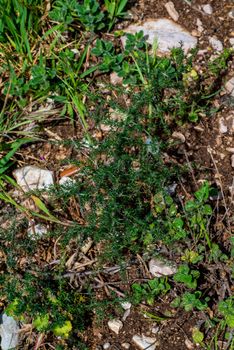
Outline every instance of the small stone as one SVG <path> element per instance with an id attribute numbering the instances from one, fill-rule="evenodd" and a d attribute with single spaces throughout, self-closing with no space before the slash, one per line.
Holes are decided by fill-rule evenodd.
<path id="1" fill-rule="evenodd" d="M 123 326 L 123 324 L 120 320 L 116 319 L 112 319 L 114 320 L 109 320 L 108 322 L 108 326 L 110 330 L 111 330 L 117 335 L 118 335 Z"/>
<path id="2" fill-rule="evenodd" d="M 147 349 L 148 350 L 155 350 L 157 345 L 158 345 L 155 338 L 147 337 L 143 335 L 142 336 L 136 335 L 134 335 L 132 339 L 136 346 L 138 346 L 139 349 L 143 350 Z"/>
<path id="3" fill-rule="evenodd" d="M 232 47 L 234 47 L 234 38 L 230 38 L 229 41 Z"/>
<path id="4" fill-rule="evenodd" d="M 234 78 L 233 76 L 230 80 L 229 79 L 225 85 L 225 88 L 226 92 L 232 96 L 233 98 L 234 96 Z"/>
<path id="5" fill-rule="evenodd" d="M 223 133 L 227 133 L 228 129 L 227 127 L 224 123 L 224 119 L 222 117 L 219 121 L 219 129 L 220 133 L 225 134 Z"/>
<path id="6" fill-rule="evenodd" d="M 153 334 L 157 334 L 159 331 L 159 327 L 153 327 L 151 331 Z"/>
<path id="7" fill-rule="evenodd" d="M 122 318 L 123 321 L 125 321 L 130 314 L 131 313 L 130 309 L 127 309 L 124 313 L 123 317 Z"/>
<path id="8" fill-rule="evenodd" d="M 114 72 L 110 74 L 110 80 L 111 84 L 116 85 L 121 85 L 123 82 L 123 78 L 118 76 L 119 75 L 115 72 Z"/>
<path id="9" fill-rule="evenodd" d="M 167 264 L 162 261 L 163 260 L 155 259 L 151 259 L 149 263 L 149 270 L 150 272 L 153 276 L 158 277 L 172 275 L 175 273 L 176 273 L 177 269 L 175 266 L 170 266 L 167 262 Z"/>
<path id="10" fill-rule="evenodd" d="M 197 43 L 197 39 L 192 36 L 189 32 L 179 25 L 168 19 L 160 19 L 156 20 L 149 20 L 145 21 L 142 25 L 130 25 L 124 32 L 134 34 L 142 30 L 149 44 L 153 45 L 154 42 L 157 41 L 158 47 L 158 51 L 162 54 L 169 53 L 172 48 L 177 47 L 182 47 L 185 52 L 187 52 L 192 48 L 196 47 Z M 124 35 L 121 39 L 124 47 L 126 41 L 126 37 Z"/>
<path id="11" fill-rule="evenodd" d="M 180 132 L 173 132 L 172 137 L 179 140 L 183 143 L 186 141 L 185 136 Z"/>
<path id="12" fill-rule="evenodd" d="M 231 165 L 234 169 L 234 153 L 231 157 Z"/>
<path id="13" fill-rule="evenodd" d="M 232 19 L 234 19 L 234 9 L 232 9 L 228 14 L 228 16 Z"/>
<path id="14" fill-rule="evenodd" d="M 111 344 L 108 342 L 107 342 L 103 345 L 103 349 L 106 350 L 110 348 Z"/>
<path id="15" fill-rule="evenodd" d="M 200 19 L 198 17 L 196 24 L 198 28 L 198 30 L 200 33 L 203 32 L 204 28 L 203 29 L 203 25 Z"/>
<path id="16" fill-rule="evenodd" d="M 213 9 L 211 5 L 210 4 L 206 4 L 202 6 L 203 11 L 207 14 L 210 15 L 213 13 Z"/>
<path id="17" fill-rule="evenodd" d="M 53 172 L 48 170 L 41 169 L 36 166 L 24 166 L 26 167 L 19 168 L 14 171 L 13 174 L 18 184 L 22 189 L 24 192 L 28 192 L 28 191 L 45 189 L 52 185 L 53 185 L 54 181 L 53 176 Z"/>
<path id="18" fill-rule="evenodd" d="M 8 350 L 16 348 L 18 345 L 19 338 L 18 334 L 19 332 L 19 328 L 18 324 L 12 317 L 8 316 L 4 313 L 2 316 L 2 323 L 0 326 L 1 345 L 1 349 L 4 350 Z"/>
<path id="19" fill-rule="evenodd" d="M 215 37 L 209 37 L 209 42 L 213 49 L 217 51 L 221 51 L 223 50 L 223 46 L 222 42 Z"/>
<path id="20" fill-rule="evenodd" d="M 234 148 L 229 147 L 225 149 L 227 150 L 225 151 L 232 153 L 234 153 Z"/>
<path id="21" fill-rule="evenodd" d="M 131 345 L 128 343 L 122 343 L 121 346 L 122 348 L 128 350 L 129 349 Z"/>
<path id="22" fill-rule="evenodd" d="M 185 344 L 187 348 L 187 349 L 192 350 L 194 349 L 194 343 L 192 343 L 188 338 L 185 340 Z"/>
<path id="23" fill-rule="evenodd" d="M 122 302 L 121 305 L 124 310 L 127 310 L 131 308 L 132 304 L 129 302 Z"/>
<path id="24" fill-rule="evenodd" d="M 179 17 L 179 15 L 175 8 L 174 3 L 171 1 L 168 2 L 164 5 L 167 11 L 170 16 L 174 21 L 178 21 Z"/>

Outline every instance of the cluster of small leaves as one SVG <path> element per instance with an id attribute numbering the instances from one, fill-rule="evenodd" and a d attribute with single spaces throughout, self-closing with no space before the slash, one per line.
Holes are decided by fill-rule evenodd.
<path id="1" fill-rule="evenodd" d="M 186 310 L 184 311 L 190 311 L 195 309 L 198 310 L 203 310 L 207 308 L 208 306 L 207 301 L 208 303 L 209 299 L 208 297 L 203 300 L 200 299 L 202 295 L 202 292 L 200 291 L 196 291 L 192 293 L 190 292 L 186 292 L 180 297 L 175 298 L 173 302 L 172 301 L 171 306 L 176 307 L 182 307 Z"/>
<path id="2" fill-rule="evenodd" d="M 218 309 L 221 315 L 223 316 L 226 323 L 228 327 L 234 329 L 234 300 L 233 296 L 232 296 L 228 298 L 223 300 L 224 301 L 219 302 L 218 307 Z"/>
<path id="3" fill-rule="evenodd" d="M 178 270 L 174 276 L 174 281 L 181 283 L 182 283 L 187 287 L 192 289 L 196 289 L 197 285 L 197 279 L 198 279 L 200 275 L 199 271 L 195 270 L 190 270 L 189 266 L 186 264 L 179 266 Z"/>
<path id="4" fill-rule="evenodd" d="M 160 278 L 156 278 L 148 281 L 148 283 L 138 284 L 140 283 L 134 283 L 132 286 L 132 301 L 136 304 L 138 304 L 142 302 L 142 301 L 146 301 L 149 305 L 153 305 L 157 296 L 165 294 L 169 291 L 171 287 L 169 283 L 168 282 L 166 277 L 162 277 Z"/>
<path id="5" fill-rule="evenodd" d="M 80 23 L 86 31 L 99 31 L 107 25 L 109 30 L 111 29 L 115 22 L 116 18 L 121 17 L 125 15 L 124 9 L 127 3 L 127 0 L 119 0 L 115 1 L 111 0 L 105 0 L 105 12 L 102 8 L 97 0 L 83 0 L 82 4 L 75 0 L 67 0 L 63 1 L 59 0 L 56 0 L 53 5 L 52 9 L 50 12 L 50 17 L 53 21 L 60 22 L 66 25 L 74 24 L 76 22 Z"/>

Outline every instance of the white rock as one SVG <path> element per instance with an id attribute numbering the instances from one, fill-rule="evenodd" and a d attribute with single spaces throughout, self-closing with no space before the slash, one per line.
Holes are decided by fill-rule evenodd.
<path id="1" fill-rule="evenodd" d="M 234 153 L 231 157 L 231 164 L 234 169 Z"/>
<path id="2" fill-rule="evenodd" d="M 225 88 L 228 94 L 229 93 L 233 98 L 234 96 L 234 78 L 233 76 L 230 80 L 229 79 L 225 85 Z"/>
<path id="3" fill-rule="evenodd" d="M 202 6 L 203 11 L 207 14 L 210 15 L 213 13 L 213 9 L 211 5 L 210 4 L 206 4 Z"/>
<path id="4" fill-rule="evenodd" d="M 122 348 L 128 350 L 129 349 L 131 345 L 128 343 L 122 343 L 121 346 Z"/>
<path id="5" fill-rule="evenodd" d="M 53 185 L 54 181 L 53 176 L 53 172 L 51 171 L 42 169 L 35 166 L 24 166 L 26 167 L 16 169 L 13 173 L 14 177 L 15 177 L 18 184 L 22 189 L 25 192 L 38 189 L 38 190 L 47 188 L 52 185 Z"/>
<path id="6" fill-rule="evenodd" d="M 198 30 L 200 33 L 203 32 L 204 28 L 203 29 L 203 25 L 200 19 L 198 17 L 197 20 L 196 24 L 198 28 Z"/>
<path id="7" fill-rule="evenodd" d="M 130 315 L 131 311 L 132 310 L 128 309 L 124 312 L 124 314 L 122 318 L 123 321 L 125 321 L 129 315 Z"/>
<path id="8" fill-rule="evenodd" d="M 233 19 L 234 19 L 234 9 L 232 10 L 228 13 L 228 15 L 229 17 Z"/>
<path id="9" fill-rule="evenodd" d="M 132 304 L 129 302 L 122 302 L 121 305 L 124 310 L 127 310 L 131 308 Z"/>
<path id="10" fill-rule="evenodd" d="M 151 330 L 151 331 L 153 334 L 157 334 L 159 331 L 159 327 L 158 326 L 154 326 Z"/>
<path id="11" fill-rule="evenodd" d="M 151 259 L 149 263 L 149 270 L 152 275 L 156 277 L 166 276 L 171 275 L 173 275 L 177 270 L 175 266 L 170 266 L 170 265 L 165 263 L 161 260 L 157 259 Z"/>
<path id="12" fill-rule="evenodd" d="M 111 344 L 108 342 L 107 342 L 103 345 L 103 349 L 106 350 L 110 348 Z"/>
<path id="13" fill-rule="evenodd" d="M 213 49 L 217 51 L 221 51 L 223 50 L 223 46 L 222 42 L 215 37 L 209 37 L 209 42 Z"/>
<path id="14" fill-rule="evenodd" d="M 39 224 L 33 225 L 35 224 L 31 225 L 30 225 L 27 231 L 28 236 L 32 238 L 32 239 L 39 238 L 46 234 L 47 233 L 47 229 L 45 225 Z"/>
<path id="15" fill-rule="evenodd" d="M 156 340 L 155 338 L 147 337 L 143 335 L 142 336 L 136 335 L 134 335 L 132 339 L 136 346 L 138 346 L 139 349 L 144 350 L 144 349 L 151 350 L 155 350 L 156 348 Z"/>
<path id="16" fill-rule="evenodd" d="M 123 324 L 120 320 L 116 319 L 112 319 L 114 320 L 109 320 L 108 322 L 108 326 L 110 330 L 111 330 L 116 334 L 118 335 L 120 330 L 122 329 L 123 325 Z"/>
<path id="17" fill-rule="evenodd" d="M 174 3 L 171 1 L 168 2 L 164 5 L 167 11 L 170 16 L 174 21 L 178 21 L 179 17 L 179 15 L 175 8 Z"/>
<path id="18" fill-rule="evenodd" d="M 195 38 L 181 26 L 168 19 L 159 19 L 154 21 L 150 20 L 145 22 L 141 25 L 130 25 L 125 31 L 126 33 L 130 33 L 134 34 L 142 30 L 147 39 L 147 42 L 152 45 L 156 40 L 158 44 L 158 51 L 162 53 L 168 53 L 174 47 L 180 47 L 182 42 L 184 51 L 186 52 L 197 45 L 197 39 Z M 123 46 L 124 44 L 125 46 L 126 38 L 125 35 L 122 39 Z"/>
<path id="19" fill-rule="evenodd" d="M 219 121 L 219 129 L 220 133 L 225 134 L 223 133 L 227 133 L 228 129 L 226 124 L 225 126 L 224 120 L 222 117 Z"/>
<path id="20" fill-rule="evenodd" d="M 0 326 L 1 345 L 1 349 L 4 350 L 14 349 L 18 344 L 19 338 L 18 334 L 19 332 L 19 328 L 18 324 L 12 317 L 8 316 L 4 313 L 2 316 L 2 323 Z"/>
<path id="21" fill-rule="evenodd" d="M 185 344 L 187 348 L 187 349 L 192 350 L 194 349 L 195 345 L 195 344 L 191 342 L 188 338 L 186 338 L 185 343 Z"/>
<path id="22" fill-rule="evenodd" d="M 230 38 L 229 41 L 232 47 L 234 47 L 234 38 Z"/>

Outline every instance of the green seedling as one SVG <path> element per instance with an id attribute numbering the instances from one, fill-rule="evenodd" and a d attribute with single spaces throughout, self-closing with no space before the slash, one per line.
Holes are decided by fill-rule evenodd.
<path id="1" fill-rule="evenodd" d="M 204 310 L 208 307 L 207 302 L 209 299 L 210 298 L 206 298 L 205 301 L 201 301 L 200 298 L 202 294 L 200 291 L 195 291 L 194 293 L 186 292 L 180 297 L 175 298 L 173 302 L 171 304 L 172 307 L 182 307 L 186 310 L 184 311 L 190 311 L 195 309 L 200 310 Z"/>
<path id="2" fill-rule="evenodd" d="M 85 30 L 90 31 L 100 30 L 105 27 L 104 18 L 105 16 L 103 12 L 101 11 L 99 3 L 95 0 L 83 0 L 83 3 L 79 3 L 75 0 L 70 1 L 68 0 L 64 1 L 56 0 L 53 5 L 52 9 L 49 14 L 51 19 L 54 21 L 63 23 L 67 25 L 71 24 L 77 21 L 81 23 Z"/>
<path id="3" fill-rule="evenodd" d="M 125 16 L 126 15 L 126 11 L 125 13 L 124 10 L 127 4 L 128 0 L 104 0 L 106 11 L 107 9 L 109 22 L 108 28 L 110 31 L 113 26 L 117 18 L 121 17 L 120 18 Z"/>
<path id="4" fill-rule="evenodd" d="M 230 297 L 218 303 L 218 309 L 220 313 L 224 318 L 224 320 L 227 326 L 233 329 L 234 327 L 234 298 L 232 297 Z"/>
<path id="5" fill-rule="evenodd" d="M 135 304 L 139 304 L 141 301 L 145 300 L 149 305 L 153 305 L 155 300 L 156 296 L 166 294 L 170 289 L 171 288 L 166 278 L 156 278 L 152 280 L 151 280 L 147 283 L 143 284 L 139 284 L 135 283 L 132 286 L 133 293 L 132 298 Z"/>
<path id="6" fill-rule="evenodd" d="M 187 288 L 196 289 L 197 285 L 197 279 L 198 279 L 200 275 L 199 271 L 195 270 L 190 270 L 189 266 L 185 264 L 180 266 L 179 267 L 176 273 L 173 278 L 175 282 L 183 283 Z"/>
<path id="7" fill-rule="evenodd" d="M 204 338 L 204 334 L 196 327 L 195 326 L 192 330 L 192 337 L 195 344 L 200 344 L 202 345 Z"/>

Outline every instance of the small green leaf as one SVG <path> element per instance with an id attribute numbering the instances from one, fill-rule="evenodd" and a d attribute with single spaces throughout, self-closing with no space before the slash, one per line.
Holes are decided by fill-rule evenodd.
<path id="1" fill-rule="evenodd" d="M 194 329 L 193 327 L 192 333 L 192 337 L 195 344 L 201 344 L 204 338 L 204 334 L 196 327 Z"/>

